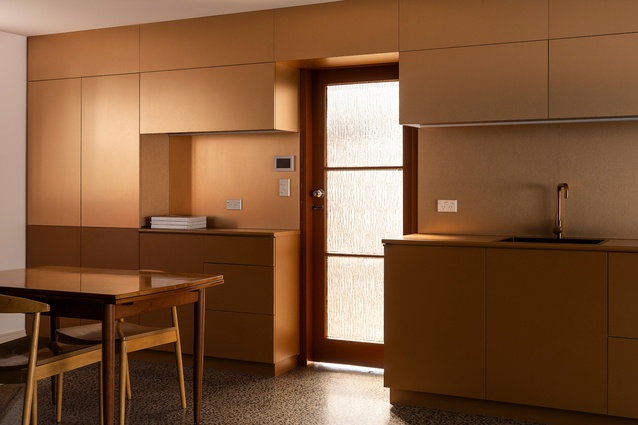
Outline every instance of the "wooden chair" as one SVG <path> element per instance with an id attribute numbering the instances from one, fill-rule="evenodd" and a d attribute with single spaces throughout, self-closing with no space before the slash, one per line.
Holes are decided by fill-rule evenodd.
<path id="1" fill-rule="evenodd" d="M 12 313 L 33 314 L 34 318 L 30 335 L 0 344 L 0 383 L 9 384 L 26 384 L 22 420 L 22 425 L 27 425 L 31 422 L 37 425 L 37 382 L 42 379 L 53 376 L 57 376 L 56 406 L 56 421 L 61 422 L 62 384 L 62 373 L 101 361 L 102 355 L 101 345 L 69 345 L 54 342 L 47 338 L 39 337 L 40 314 L 49 311 L 49 306 L 44 303 L 22 298 L 0 295 L 0 313 Z"/>
<path id="2" fill-rule="evenodd" d="M 176 307 L 171 307 L 172 326 L 167 328 L 159 328 L 134 324 L 121 320 L 116 323 L 116 343 L 119 347 L 120 369 L 120 396 L 119 400 L 120 424 L 125 424 L 125 416 L 126 398 L 131 399 L 130 379 L 128 361 L 128 353 L 158 346 L 169 343 L 174 343 L 182 408 L 187 408 L 186 401 L 181 345 Z M 101 323 L 84 325 L 57 329 L 57 337 L 59 342 L 69 344 L 89 344 L 102 343 L 102 327 Z"/>

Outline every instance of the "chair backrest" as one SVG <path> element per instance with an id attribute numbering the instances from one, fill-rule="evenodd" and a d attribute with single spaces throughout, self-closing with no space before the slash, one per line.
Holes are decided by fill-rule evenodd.
<path id="1" fill-rule="evenodd" d="M 28 299 L 10 296 L 0 294 L 0 313 L 36 313 L 47 312 L 51 309 L 48 304 Z"/>

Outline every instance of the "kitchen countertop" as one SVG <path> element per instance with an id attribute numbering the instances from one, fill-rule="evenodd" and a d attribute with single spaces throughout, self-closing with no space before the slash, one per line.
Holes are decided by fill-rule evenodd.
<path id="1" fill-rule="evenodd" d="M 612 252 L 638 252 L 638 240 L 632 239 L 614 239 L 596 238 L 605 240 L 601 243 L 597 244 L 550 243 L 530 242 L 502 242 L 502 240 L 513 237 L 515 235 L 464 235 L 442 234 L 410 234 L 399 238 L 383 239 L 383 244 L 400 245 L 447 246 L 496 248 L 526 249 L 595 251 Z"/>

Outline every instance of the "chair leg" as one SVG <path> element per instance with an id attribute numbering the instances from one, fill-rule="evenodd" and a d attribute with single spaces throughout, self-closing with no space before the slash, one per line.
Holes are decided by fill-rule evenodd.
<path id="1" fill-rule="evenodd" d="M 63 374 L 58 374 L 56 381 L 56 422 L 59 423 L 61 422 L 62 412 L 62 408 L 63 386 Z"/>
<path id="2" fill-rule="evenodd" d="M 31 420 L 31 424 L 33 425 L 37 425 L 38 419 L 38 404 L 37 406 L 38 382 L 34 380 L 33 393 L 32 407 Z"/>
<path id="3" fill-rule="evenodd" d="M 132 395 L 130 379 L 130 369 L 128 359 L 128 354 L 126 354 L 126 396 L 128 400 L 132 400 Z"/>
<path id="4" fill-rule="evenodd" d="M 23 405 L 22 424 L 25 425 L 29 425 L 30 423 L 37 424 L 37 383 L 33 375 L 29 377 L 25 386 L 25 393 Z"/>
<path id="5" fill-rule="evenodd" d="M 177 310 L 176 306 L 171 308 L 172 314 L 173 326 L 175 327 L 176 335 L 175 347 L 176 361 L 180 391 L 180 395 L 183 410 L 187 408 L 185 389 L 184 379 L 183 364 L 180 337 L 178 322 Z"/>

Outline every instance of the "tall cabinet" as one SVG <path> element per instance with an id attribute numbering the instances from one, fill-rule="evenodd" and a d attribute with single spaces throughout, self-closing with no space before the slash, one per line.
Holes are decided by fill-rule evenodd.
<path id="1" fill-rule="evenodd" d="M 139 208 L 139 93 L 138 26 L 133 26 L 58 35 L 33 37 L 28 38 L 28 176 L 27 265 L 32 266 L 51 264 L 124 268 L 138 268 L 138 248 L 131 249 L 131 244 L 138 246 Z"/>

